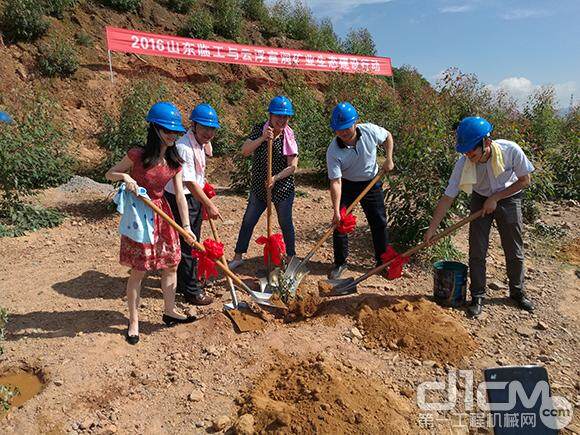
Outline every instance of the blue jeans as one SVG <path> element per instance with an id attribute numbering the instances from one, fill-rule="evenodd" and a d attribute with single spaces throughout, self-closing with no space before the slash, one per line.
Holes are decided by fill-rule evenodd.
<path id="1" fill-rule="evenodd" d="M 266 202 L 257 198 L 254 193 L 250 193 L 247 207 L 243 219 L 235 249 L 236 254 L 246 253 L 255 227 L 264 211 L 266 210 L 267 206 Z M 295 256 L 295 231 L 292 218 L 292 209 L 294 198 L 294 193 L 290 197 L 277 204 L 273 204 L 276 210 L 279 224 L 281 228 L 288 256 Z"/>

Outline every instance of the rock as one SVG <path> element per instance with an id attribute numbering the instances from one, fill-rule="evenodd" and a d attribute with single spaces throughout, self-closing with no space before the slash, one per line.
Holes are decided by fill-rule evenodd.
<path id="1" fill-rule="evenodd" d="M 203 400 L 204 397 L 204 393 L 202 391 L 198 390 L 193 390 L 188 396 L 188 400 L 192 402 L 197 402 Z"/>
<path id="2" fill-rule="evenodd" d="M 254 427 L 255 421 L 253 415 L 249 414 L 244 414 L 239 418 L 235 424 L 233 429 L 236 434 L 245 435 L 251 435 L 255 433 Z"/>
<path id="3" fill-rule="evenodd" d="M 63 385 L 63 381 L 59 379 L 57 379 L 53 381 L 54 385 L 58 386 L 62 386 Z"/>
<path id="4" fill-rule="evenodd" d="M 390 341 L 388 345 L 389 349 L 393 350 L 397 350 L 399 348 L 396 342 L 392 341 Z"/>
<path id="5" fill-rule="evenodd" d="M 226 415 L 221 415 L 214 419 L 212 425 L 213 430 L 218 431 L 222 431 L 231 426 L 231 419 Z"/>
<path id="6" fill-rule="evenodd" d="M 437 363 L 434 361 L 430 360 L 426 360 L 422 362 L 422 365 L 425 367 L 434 367 Z"/>
<path id="7" fill-rule="evenodd" d="M 506 286 L 501 283 L 497 281 L 493 281 L 489 283 L 488 286 L 489 289 L 494 291 L 498 291 L 506 288 Z"/>
<path id="8" fill-rule="evenodd" d="M 533 335 L 534 333 L 534 331 L 530 328 L 523 326 L 519 326 L 517 327 L 516 328 L 516 332 L 520 335 L 524 337 L 529 337 Z"/>
<path id="9" fill-rule="evenodd" d="M 219 353 L 218 349 L 214 346 L 208 346 L 203 349 L 203 350 L 206 354 L 214 356 L 218 356 L 219 354 Z"/>
<path id="10" fill-rule="evenodd" d="M 550 327 L 547 324 L 539 320 L 535 327 L 536 329 L 541 330 L 546 330 Z"/>
<path id="11" fill-rule="evenodd" d="M 400 394 L 408 398 L 413 398 L 414 394 L 414 392 L 412 388 L 408 387 L 402 387 L 400 390 Z"/>
<path id="12" fill-rule="evenodd" d="M 547 355 L 539 355 L 537 358 L 538 361 L 544 362 L 548 362 L 552 360 L 552 358 Z"/>
<path id="13" fill-rule="evenodd" d="M 205 422 L 202 420 L 200 420 L 195 423 L 195 425 L 196 427 L 201 428 L 205 426 Z"/>
<path id="14" fill-rule="evenodd" d="M 350 334 L 351 338 L 358 338 L 356 339 L 362 340 L 363 338 L 363 336 L 359 329 L 355 327 L 353 327 L 352 329 L 351 327 Z"/>
<path id="15" fill-rule="evenodd" d="M 117 432 L 117 427 L 115 425 L 111 424 L 104 429 L 108 432 L 113 433 L 113 434 Z"/>

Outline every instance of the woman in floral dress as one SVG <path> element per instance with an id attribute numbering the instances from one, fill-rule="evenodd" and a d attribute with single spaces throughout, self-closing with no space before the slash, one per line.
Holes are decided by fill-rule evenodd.
<path id="1" fill-rule="evenodd" d="M 163 194 L 165 185 L 173 179 L 181 221 L 194 241 L 195 237 L 190 228 L 186 202 L 182 187 L 181 160 L 174 146 L 178 136 L 185 132 L 179 111 L 172 103 L 160 102 L 152 106 L 146 119 L 149 123 L 147 141 L 144 148 L 134 148 L 128 151 L 127 155 L 106 173 L 106 178 L 111 181 L 123 181 L 129 191 L 135 193 L 138 187 L 144 187 L 152 201 L 168 215 L 173 216 L 170 208 Z M 178 323 L 189 323 L 196 319 L 192 316 L 186 316 L 175 311 L 176 270 L 180 260 L 180 248 L 178 234 L 170 225 L 155 213 L 154 220 L 153 243 L 140 243 L 121 235 L 120 263 L 131 268 L 130 275 L 127 284 L 127 294 L 129 317 L 129 323 L 126 338 L 130 344 L 136 344 L 139 340 L 138 314 L 139 298 L 142 282 L 147 272 L 161 270 L 161 284 L 164 301 L 164 313 L 162 319 L 168 326 Z"/>

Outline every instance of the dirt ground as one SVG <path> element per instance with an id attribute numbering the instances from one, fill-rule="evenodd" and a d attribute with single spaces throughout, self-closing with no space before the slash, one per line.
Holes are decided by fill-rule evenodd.
<path id="1" fill-rule="evenodd" d="M 466 422 L 461 423 L 462 399 L 454 410 L 432 414 L 430 424 L 416 402 L 417 386 L 424 381 L 443 381 L 453 369 L 473 369 L 479 382 L 482 368 L 501 365 L 538 364 L 547 367 L 553 391 L 575 404 L 575 418 L 566 431 L 580 433 L 578 347 L 579 320 L 578 205 L 560 203 L 542 209 L 542 221 L 563 227 L 567 235 L 551 245 L 538 245 L 527 232 L 527 289 L 538 308 L 533 315 L 517 310 L 507 299 L 503 257 L 495 231 L 487 270 L 492 289 L 484 313 L 478 320 L 467 319 L 463 310 L 439 307 L 431 301 L 433 280 L 429 272 L 411 266 L 400 280 L 389 281 L 374 276 L 359 287 L 359 294 L 323 301 L 314 315 L 288 323 L 273 315 L 262 331 L 237 334 L 221 308 L 230 299 L 222 278 L 209 289 L 217 301 L 205 308 L 191 307 L 179 300 L 179 306 L 202 317 L 193 324 L 167 328 L 161 323 L 162 305 L 159 276 L 149 275 L 142 292 L 140 339 L 138 346 L 129 346 L 124 339 L 127 322 L 124 292 L 128 270 L 118 264 L 118 217 L 106 209 L 106 194 L 92 190 L 57 189 L 48 190 L 41 201 L 64 209 L 69 216 L 61 227 L 39 231 L 22 237 L 2 240 L 3 260 L 0 265 L 0 304 L 10 312 L 4 355 L 0 357 L 0 374 L 23 369 L 38 372 L 45 385 L 40 394 L 10 411 L 0 422 L 3 433 L 204 433 L 208 432 L 347 433 L 467 433 Z M 331 215 L 326 191 L 302 185 L 294 207 L 298 255 L 304 256 L 322 233 Z M 231 258 L 246 199 L 219 188 L 216 200 L 225 220 L 219 225 L 227 254 Z M 363 217 L 354 237 L 349 276 L 357 276 L 373 266 L 369 231 Z M 312 262 L 306 284 L 313 287 L 327 272 L 333 253 L 328 242 Z M 246 278 L 265 273 L 259 245 L 252 243 L 248 260 L 238 271 Z M 466 253 L 466 230 L 454 236 L 462 251 Z M 253 238 L 265 233 L 265 220 L 260 221 Z M 460 398 L 465 385 L 459 384 Z"/>

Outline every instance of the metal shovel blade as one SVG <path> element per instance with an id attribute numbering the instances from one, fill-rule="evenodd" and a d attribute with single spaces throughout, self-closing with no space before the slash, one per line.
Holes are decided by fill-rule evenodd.
<path id="1" fill-rule="evenodd" d="M 304 263 L 297 256 L 293 256 L 293 257 L 288 264 L 283 274 L 289 278 L 292 278 L 297 274 L 298 268 L 302 269 L 302 267 L 299 267 Z"/>
<path id="2" fill-rule="evenodd" d="M 249 306 L 244 301 L 237 304 L 229 303 L 224 304 L 224 313 L 230 318 L 238 332 L 240 333 L 264 329 L 266 322 L 251 310 Z"/>
<path id="3" fill-rule="evenodd" d="M 342 296 L 352 294 L 357 292 L 357 287 L 354 283 L 354 278 L 350 277 L 351 278 L 340 279 L 336 279 L 320 280 L 318 283 L 319 295 L 323 297 Z"/>

